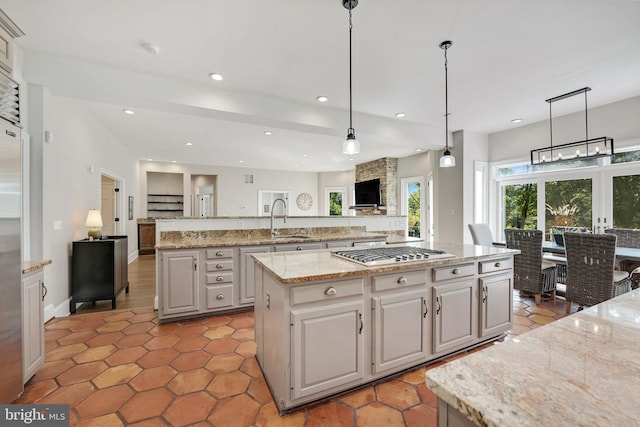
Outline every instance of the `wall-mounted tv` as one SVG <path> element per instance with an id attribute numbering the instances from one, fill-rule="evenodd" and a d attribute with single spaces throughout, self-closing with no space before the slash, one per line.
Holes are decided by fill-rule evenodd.
<path id="1" fill-rule="evenodd" d="M 372 205 L 381 206 L 381 200 L 380 179 L 374 179 L 372 180 L 364 181 L 355 183 L 355 205 Z"/>

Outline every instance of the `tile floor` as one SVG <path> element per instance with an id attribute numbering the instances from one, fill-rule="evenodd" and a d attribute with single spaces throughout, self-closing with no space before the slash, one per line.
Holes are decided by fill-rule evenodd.
<path id="1" fill-rule="evenodd" d="M 46 362 L 25 386 L 25 393 L 14 403 L 64 403 L 70 405 L 70 425 L 89 426 L 219 426 L 436 426 L 436 397 L 424 386 L 424 366 L 387 381 L 332 399 L 327 402 L 280 417 L 255 359 L 254 324 L 253 312 L 248 312 L 159 325 L 153 308 L 135 308 L 76 315 L 52 320 L 46 324 Z M 521 298 L 514 292 L 514 326 L 505 339 L 521 334 L 565 316 L 563 299 L 547 300 L 537 307 L 530 298 Z"/>

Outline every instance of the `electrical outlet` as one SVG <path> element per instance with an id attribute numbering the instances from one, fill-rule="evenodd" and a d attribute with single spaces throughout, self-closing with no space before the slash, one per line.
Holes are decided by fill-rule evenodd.
<path id="1" fill-rule="evenodd" d="M 60 231 L 62 228 L 62 222 L 61 220 L 57 220 L 53 222 L 53 231 Z"/>

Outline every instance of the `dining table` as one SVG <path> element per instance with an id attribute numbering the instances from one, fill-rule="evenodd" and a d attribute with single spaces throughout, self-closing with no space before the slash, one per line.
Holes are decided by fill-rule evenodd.
<path id="1" fill-rule="evenodd" d="M 617 260 L 630 261 L 640 261 L 640 248 L 623 247 L 617 246 L 615 252 Z M 542 248 L 543 252 L 552 253 L 552 254 L 565 256 L 565 247 L 557 244 L 553 241 L 543 241 Z"/>

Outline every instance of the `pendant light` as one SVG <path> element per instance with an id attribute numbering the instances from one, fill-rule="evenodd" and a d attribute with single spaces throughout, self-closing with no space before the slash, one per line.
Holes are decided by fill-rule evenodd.
<path id="1" fill-rule="evenodd" d="M 439 47 L 444 50 L 444 54 L 445 60 L 444 64 L 445 66 L 445 132 L 445 150 L 443 154 L 440 159 L 439 165 L 444 168 L 449 167 L 455 167 L 455 157 L 451 153 L 449 149 L 448 140 L 449 136 L 448 127 L 448 82 L 447 51 L 452 45 L 452 41 L 447 40 L 440 43 Z"/>
<path id="2" fill-rule="evenodd" d="M 352 122 L 352 57 L 351 53 L 352 37 L 351 38 L 352 30 L 352 17 L 351 10 L 357 6 L 359 0 L 342 0 L 343 6 L 349 10 L 349 98 L 350 102 L 349 109 L 349 126 L 346 139 L 342 145 L 342 153 L 348 155 L 358 154 L 360 151 L 360 144 L 356 137 Z"/>

